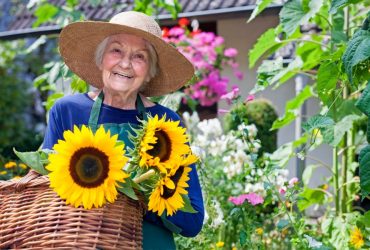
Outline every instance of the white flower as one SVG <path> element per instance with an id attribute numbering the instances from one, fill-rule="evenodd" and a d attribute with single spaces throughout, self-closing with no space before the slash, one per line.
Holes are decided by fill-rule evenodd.
<path id="1" fill-rule="evenodd" d="M 210 226 L 214 228 L 216 228 L 220 226 L 221 224 L 225 223 L 224 218 L 223 220 L 224 216 L 222 210 L 220 206 L 220 203 L 215 199 L 213 199 L 212 202 L 213 208 L 215 211 L 215 213 L 214 218 Z"/>

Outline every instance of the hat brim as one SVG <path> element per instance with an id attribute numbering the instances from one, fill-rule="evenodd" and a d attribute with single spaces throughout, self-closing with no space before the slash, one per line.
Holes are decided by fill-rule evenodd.
<path id="1" fill-rule="evenodd" d="M 72 71 L 89 84 L 99 89 L 103 87 L 102 73 L 95 63 L 95 52 L 98 45 L 107 37 L 113 35 L 122 33 L 135 35 L 143 38 L 152 44 L 156 51 L 158 56 L 158 70 L 157 75 L 148 82 L 145 88 L 141 93 L 148 97 L 153 96 L 158 96 L 170 93 L 177 90 L 186 84 L 194 76 L 194 67 L 178 50 L 160 38 L 143 30 L 123 25 L 105 22 L 93 21 L 85 21 L 83 22 L 76 22 L 68 25 L 62 30 L 59 40 L 59 47 L 60 53 L 68 67 Z"/>

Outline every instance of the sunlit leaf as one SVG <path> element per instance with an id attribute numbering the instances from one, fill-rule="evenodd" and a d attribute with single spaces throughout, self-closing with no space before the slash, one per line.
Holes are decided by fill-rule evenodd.
<path id="1" fill-rule="evenodd" d="M 339 10 L 337 9 L 341 9 L 350 4 L 361 2 L 363 0 L 332 0 L 331 3 L 330 14 L 334 14 Z"/>
<path id="2" fill-rule="evenodd" d="M 260 13 L 268 6 L 270 5 L 270 3 L 274 0 L 257 0 L 256 3 L 256 7 L 254 8 L 252 13 L 250 17 L 247 22 L 249 22 L 251 21 Z"/>
<path id="3" fill-rule="evenodd" d="M 361 150 L 359 158 L 360 168 L 359 172 L 360 174 L 360 181 L 361 193 L 363 197 L 366 197 L 370 192 L 370 145 L 367 145 L 366 147 Z"/>
<path id="4" fill-rule="evenodd" d="M 342 119 L 333 126 L 329 126 L 321 128 L 320 130 L 323 136 L 324 142 L 334 147 L 338 145 L 342 139 L 345 133 L 350 130 L 353 126 L 354 121 L 355 121 L 361 118 L 360 117 L 356 115 L 348 115 Z"/>
<path id="5" fill-rule="evenodd" d="M 313 131 L 315 129 L 319 129 L 328 127 L 334 125 L 334 122 L 332 118 L 326 116 L 320 115 L 315 115 L 311 117 L 310 117 L 307 122 L 302 125 L 304 126 L 302 126 L 305 131 L 309 133 Z"/>
<path id="6" fill-rule="evenodd" d="M 271 129 L 276 129 L 280 128 L 289 124 L 296 118 L 297 114 L 297 109 L 301 107 L 304 102 L 309 98 L 313 96 L 312 86 L 306 86 L 298 95 L 286 103 L 285 112 L 284 116 L 276 120 L 273 124 Z"/>
<path id="7" fill-rule="evenodd" d="M 329 106 L 330 102 L 330 101 L 334 99 L 332 96 L 336 87 L 337 82 L 338 80 L 339 72 L 337 64 L 334 62 L 329 61 L 321 64 L 318 71 L 317 80 L 317 84 L 316 86 L 319 97 L 322 101 L 324 104 Z"/>
<path id="8" fill-rule="evenodd" d="M 356 84 L 363 79 L 367 81 L 370 76 L 369 67 L 370 69 L 370 24 L 369 26 L 370 18 L 370 13 L 369 11 L 368 16 L 363 25 L 363 29 L 357 30 L 349 42 L 346 50 L 343 56 L 343 63 L 349 80 L 352 84 Z"/>
<path id="9" fill-rule="evenodd" d="M 257 41 L 249 52 L 249 68 L 253 68 L 258 59 L 263 55 L 268 52 L 271 53 L 279 48 L 284 44 L 280 42 L 282 41 L 277 40 L 277 34 L 281 31 L 281 27 L 279 25 L 278 27 L 269 29 L 259 37 Z"/>
<path id="10" fill-rule="evenodd" d="M 306 5 L 307 1 L 297 0 L 292 0 L 285 3 L 279 15 L 280 17 L 280 22 L 283 26 L 283 30 L 288 34 L 288 36 L 292 35 L 299 26 L 308 22 L 310 18 L 314 17 L 315 15 L 320 9 L 323 4 L 323 0 L 316 0 L 308 1 L 308 5 Z"/>
<path id="11" fill-rule="evenodd" d="M 46 175 L 49 173 L 45 168 L 43 164 L 43 162 L 39 152 L 35 151 L 36 152 L 19 152 L 15 149 L 13 149 L 14 152 L 19 158 L 22 162 L 37 172 L 42 175 Z"/>
<path id="12" fill-rule="evenodd" d="M 362 111 L 365 115 L 370 116 L 370 81 L 368 81 L 367 85 L 363 92 L 362 92 L 361 96 L 356 103 L 356 107 Z"/>
<path id="13" fill-rule="evenodd" d="M 132 186 L 130 181 L 128 180 L 124 181 L 126 182 L 118 182 L 119 187 L 117 187 L 117 190 L 124 194 L 130 198 L 134 200 L 138 200 L 138 198 Z"/>
<path id="14" fill-rule="evenodd" d="M 302 211 L 306 209 L 312 205 L 317 204 L 323 204 L 325 197 L 325 193 L 322 191 L 316 189 L 304 188 L 304 190 L 299 195 L 300 199 L 298 199 L 297 203 L 297 207 L 298 207 L 300 211 Z"/>
<path id="15" fill-rule="evenodd" d="M 47 3 L 45 3 L 39 6 L 38 6 L 34 13 L 37 19 L 32 26 L 34 27 L 38 27 L 41 24 L 49 21 L 57 14 L 59 10 L 58 9 L 55 5 Z"/>

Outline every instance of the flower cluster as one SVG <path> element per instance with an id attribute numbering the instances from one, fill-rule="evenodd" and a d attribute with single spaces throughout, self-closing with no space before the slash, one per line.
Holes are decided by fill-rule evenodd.
<path id="1" fill-rule="evenodd" d="M 140 174 L 149 168 L 153 170 L 157 173 L 156 183 L 154 186 L 149 198 L 148 209 L 161 215 L 165 211 L 170 216 L 179 209 L 184 208 L 186 200 L 184 196 L 188 193 L 186 189 L 188 186 L 187 182 L 189 179 L 188 175 L 191 170 L 189 166 L 197 161 L 197 157 L 192 154 L 188 142 L 188 138 L 185 132 L 185 128 L 179 127 L 179 121 L 166 121 L 165 115 L 160 119 L 156 116 L 143 122 L 142 128 L 135 130 L 135 135 L 130 136 L 134 145 L 133 149 L 129 151 L 132 158 L 130 162 L 131 169 Z"/>
<path id="2" fill-rule="evenodd" d="M 189 199 L 187 188 L 191 169 L 190 165 L 197 162 L 198 158 L 191 153 L 185 129 L 180 126 L 178 121 L 166 120 L 165 114 L 161 119 L 156 116 L 144 121 L 137 127 L 132 127 L 129 138 L 134 146 L 126 147 L 124 142 L 118 140 L 118 135 L 111 135 L 110 131 L 101 126 L 95 130 L 84 125 L 80 128 L 75 126 L 73 131 L 68 130 L 63 133 L 64 139 L 55 144 L 52 151 L 47 156 L 46 167 L 41 170 L 48 174 L 50 181 L 50 186 L 66 203 L 76 207 L 82 206 L 86 209 L 103 206 L 107 202 L 113 203 L 117 198 L 118 192 L 123 193 L 133 199 L 138 199 L 136 193 L 133 188 L 140 190 L 148 200 L 148 209 L 156 213 L 160 216 L 164 213 L 170 216 L 180 209 L 184 211 L 193 212 Z"/>
<path id="3" fill-rule="evenodd" d="M 243 74 L 239 70 L 239 66 L 236 59 L 238 52 L 235 48 L 226 48 L 222 37 L 216 35 L 212 32 L 203 32 L 196 27 L 191 31 L 187 28 L 189 24 L 189 20 L 185 18 L 181 18 L 178 23 L 178 26 L 173 27 L 170 29 L 164 28 L 162 32 L 164 40 L 176 46 L 181 53 L 192 62 L 195 67 L 198 80 L 195 84 L 191 85 L 185 89 L 185 93 L 191 98 L 197 101 L 204 106 L 210 106 L 219 101 L 220 97 L 227 93 L 229 81 L 228 77 L 222 77 L 221 74 L 223 67 L 227 65 L 232 67 L 235 76 L 240 80 L 243 78 Z"/>
<path id="4" fill-rule="evenodd" d="M 17 179 L 24 175 L 28 170 L 29 169 L 27 165 L 23 163 L 18 163 L 14 161 L 10 161 L 6 163 L 1 167 L 0 165 L 0 180 L 5 180 L 13 178 Z"/>

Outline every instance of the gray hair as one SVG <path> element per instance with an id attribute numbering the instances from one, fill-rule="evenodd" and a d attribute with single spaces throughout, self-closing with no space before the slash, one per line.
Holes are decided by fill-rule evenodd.
<path id="1" fill-rule="evenodd" d="M 146 40 L 144 38 L 146 48 L 148 49 L 149 55 L 149 78 L 151 79 L 156 76 L 158 69 L 158 63 L 157 65 L 158 60 L 158 56 L 152 44 Z M 102 63 L 104 53 L 109 40 L 111 36 L 107 36 L 97 47 L 95 53 L 95 62 L 98 67 L 100 67 Z M 143 84 L 146 85 L 146 83 Z"/>

